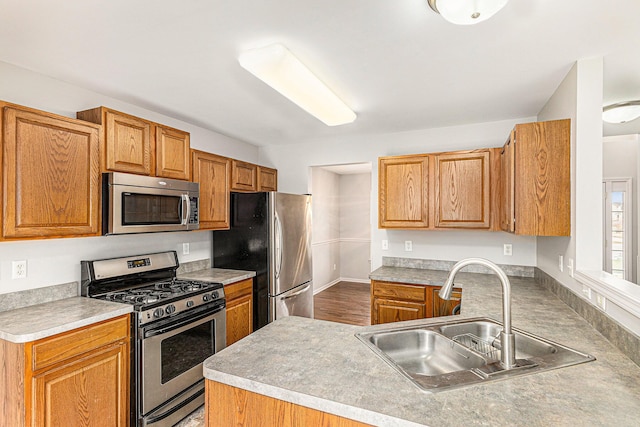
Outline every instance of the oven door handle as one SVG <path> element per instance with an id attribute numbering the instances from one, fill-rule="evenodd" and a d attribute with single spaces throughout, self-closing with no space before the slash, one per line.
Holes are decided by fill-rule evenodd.
<path id="1" fill-rule="evenodd" d="M 188 317 L 184 320 L 180 322 L 176 323 L 164 328 L 156 329 L 151 329 L 144 332 L 143 337 L 144 339 L 159 335 L 165 334 L 185 326 L 187 325 L 192 326 L 197 326 L 201 323 L 205 323 L 205 322 L 213 319 L 220 314 L 220 313 L 224 308 L 224 306 L 218 309 L 214 312 L 208 312 L 200 316 L 194 318 L 192 317 Z M 202 320 L 202 322 L 198 322 Z"/>

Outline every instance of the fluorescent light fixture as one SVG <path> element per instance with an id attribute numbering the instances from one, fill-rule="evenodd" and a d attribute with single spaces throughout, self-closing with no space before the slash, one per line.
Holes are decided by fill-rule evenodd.
<path id="1" fill-rule="evenodd" d="M 329 126 L 335 126 L 353 122 L 356 118 L 356 114 L 283 45 L 274 44 L 265 47 L 246 51 L 239 56 L 240 65 L 261 80 L 310 114 Z"/>
<path id="2" fill-rule="evenodd" d="M 636 119 L 640 117 L 640 100 L 636 100 L 632 101 L 622 102 L 603 107 L 603 120 L 609 123 L 619 124 L 628 122 Z"/>
<path id="3" fill-rule="evenodd" d="M 446 20 L 452 23 L 460 25 L 469 25 L 478 23 L 488 19 L 504 7 L 509 0 L 428 0 L 428 4 L 434 11 L 438 13 Z"/>

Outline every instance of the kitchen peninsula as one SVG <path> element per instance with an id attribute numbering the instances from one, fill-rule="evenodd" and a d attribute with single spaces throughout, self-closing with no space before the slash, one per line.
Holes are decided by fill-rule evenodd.
<path id="1" fill-rule="evenodd" d="M 295 407 L 306 407 L 324 416 L 348 419 L 344 425 L 368 424 L 390 426 L 441 425 L 634 425 L 640 415 L 640 368 L 613 346 L 570 308 L 531 278 L 511 278 L 513 323 L 515 327 L 596 356 L 596 361 L 565 368 L 433 394 L 421 391 L 377 356 L 353 335 L 358 332 L 383 329 L 389 325 L 359 327 L 309 319 L 292 317 L 277 321 L 208 359 L 204 366 L 207 388 L 242 394 L 237 388 L 263 399 L 289 402 Z M 455 283 L 463 288 L 462 317 L 489 317 L 501 320 L 501 290 L 496 276 L 476 273 L 460 273 Z M 210 393 L 206 408 L 209 425 L 219 425 L 222 416 L 237 416 L 249 421 L 254 408 L 235 400 L 235 412 L 221 410 L 217 403 L 224 401 L 227 405 L 234 401 Z M 407 325 L 439 322 L 440 318 L 411 321 Z"/>

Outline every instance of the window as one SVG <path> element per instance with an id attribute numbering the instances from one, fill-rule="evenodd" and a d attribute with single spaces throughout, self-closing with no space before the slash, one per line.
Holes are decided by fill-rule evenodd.
<path id="1" fill-rule="evenodd" d="M 603 269 L 616 277 L 627 280 L 632 281 L 632 246 L 631 222 L 632 214 L 631 209 L 632 205 L 631 178 L 627 179 L 607 179 L 603 180 L 604 208 L 604 215 L 603 240 L 604 246 Z"/>

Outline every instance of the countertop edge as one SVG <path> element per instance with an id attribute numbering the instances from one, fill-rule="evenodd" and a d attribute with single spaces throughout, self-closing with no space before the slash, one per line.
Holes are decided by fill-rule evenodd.
<path id="1" fill-rule="evenodd" d="M 206 379 L 255 393 L 302 406 L 375 426 L 402 427 L 424 427 L 424 425 L 401 419 L 380 413 L 330 400 L 325 398 L 314 396 L 240 377 L 204 367 L 203 371 Z"/>
<path id="2" fill-rule="evenodd" d="M 14 343 L 19 344 L 30 342 L 45 338 L 103 321 L 108 320 L 123 315 L 131 313 L 133 310 L 132 306 L 118 303 L 113 303 L 119 306 L 104 312 L 68 322 L 63 324 L 53 326 L 50 328 L 28 333 L 16 334 L 0 330 L 0 339 Z M 74 298 L 86 298 L 84 297 L 71 297 Z M 52 302 L 43 304 L 51 304 Z"/>
<path id="3" fill-rule="evenodd" d="M 240 281 L 252 278 L 256 276 L 256 272 L 252 271 L 215 268 L 208 268 L 210 269 L 199 270 L 192 272 L 178 275 L 178 279 L 183 279 L 200 280 L 210 282 L 219 283 L 226 285 Z"/>

